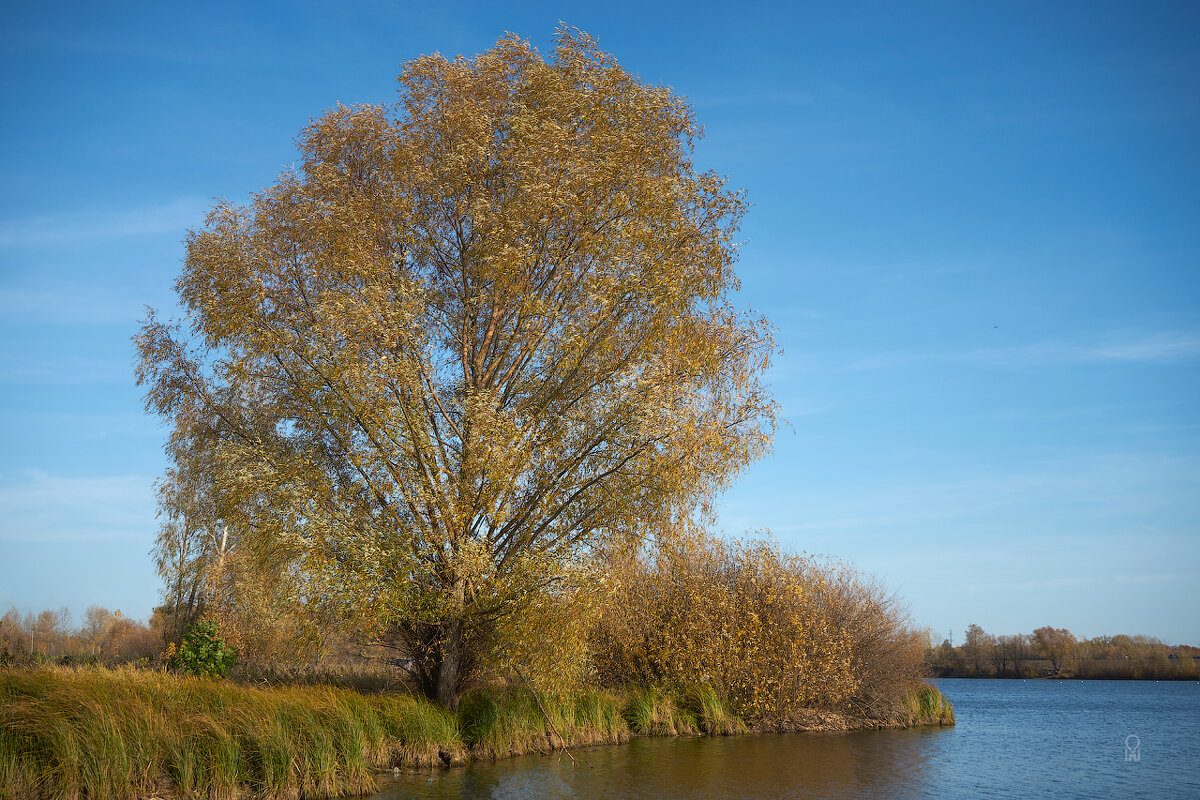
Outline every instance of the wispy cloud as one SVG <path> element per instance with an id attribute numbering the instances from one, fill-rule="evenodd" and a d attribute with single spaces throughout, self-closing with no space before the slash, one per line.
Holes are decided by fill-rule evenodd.
<path id="1" fill-rule="evenodd" d="M 0 485 L 0 541 L 66 542 L 71 541 L 96 541 L 145 537 L 154 529 L 155 509 L 152 479 L 143 476 L 71 477 L 56 476 L 40 470 L 25 470 L 19 477 Z"/>
<path id="2" fill-rule="evenodd" d="M 1035 580 L 991 582 L 987 583 L 973 583 L 965 580 L 955 588 L 964 591 L 991 595 L 998 592 L 1026 592 L 1058 588 L 1068 588 L 1094 585 L 1100 582 L 1100 578 L 1093 576 L 1075 576 L 1069 577 L 1050 578 Z"/>
<path id="3" fill-rule="evenodd" d="M 60 324 L 130 322 L 140 318 L 148 301 L 144 288 L 123 290 L 102 285 L 92 285 L 71 281 L 53 281 L 39 287 L 13 286 L 0 288 L 0 316 L 9 321 L 51 322 Z"/>
<path id="4" fill-rule="evenodd" d="M 772 91 L 770 92 L 752 92 L 722 95 L 693 95 L 689 98 L 696 107 L 705 108 L 736 106 L 761 106 L 772 109 L 777 109 L 781 106 L 813 105 L 819 101 L 819 96 L 815 92 L 799 91 Z"/>
<path id="5" fill-rule="evenodd" d="M 23 55 L 53 53 L 75 53 L 87 55 L 187 64 L 228 63 L 240 56 L 235 47 L 220 47 L 214 42 L 207 42 L 203 53 L 187 42 L 150 41 L 147 37 L 131 37 L 125 42 L 111 36 L 85 35 L 56 26 L 45 30 L 15 27 L 5 35 L 0 36 L 0 50 L 9 55 Z"/>
<path id="6" fill-rule="evenodd" d="M 1120 343 L 1091 350 L 1091 356 L 1098 360 L 1127 361 L 1146 361 L 1169 362 L 1185 360 L 1200 356 L 1200 334 L 1193 332 L 1173 332 L 1156 334 L 1139 340 Z"/>
<path id="7" fill-rule="evenodd" d="M 1112 577 L 1117 583 L 1126 584 L 1151 584 L 1168 583 L 1191 579 L 1195 575 L 1187 575 L 1179 573 L 1151 573 L 1147 574 L 1116 575 Z"/>
<path id="8" fill-rule="evenodd" d="M 19 424 L 36 430 L 53 431 L 60 436 L 73 441 L 108 439 L 125 444 L 135 438 L 163 438 L 166 423 L 147 413 L 135 412 L 91 413 L 35 412 L 21 413 Z"/>
<path id="9" fill-rule="evenodd" d="M 842 368 L 848 371 L 862 371 L 892 369 L 925 364 L 945 364 L 1007 369 L 1033 368 L 1078 363 L 1124 362 L 1133 363 L 1176 363 L 1200 357 L 1200 333 L 1189 331 L 1177 331 L 1136 336 L 1101 344 L 1085 344 L 1057 341 L 1040 342 L 1014 346 L 957 350 L 906 350 L 885 352 L 854 359 Z"/>
<path id="10" fill-rule="evenodd" d="M 51 246 L 74 245 L 91 241 L 172 234 L 181 240 L 187 228 L 202 224 L 209 203 L 196 198 L 179 198 L 165 203 L 125 209 L 88 209 L 16 219 L 0 220 L 0 248 L 35 248 Z"/>
<path id="11" fill-rule="evenodd" d="M 131 351 L 129 357 L 122 360 L 55 353 L 50 355 L 38 356 L 21 353 L 0 353 L 0 385 L 71 385 L 118 382 L 129 383 L 133 375 L 133 357 Z"/>
<path id="12" fill-rule="evenodd" d="M 761 512 L 749 527 L 766 524 L 781 535 L 795 534 L 810 539 L 843 539 L 848 535 L 882 543 L 917 532 L 931 540 L 989 537 L 1001 542 L 1010 533 L 1027 541 L 1047 534 L 1062 538 L 1086 531 L 1092 538 L 1105 531 L 1120 536 L 1150 536 L 1152 532 L 1134 526 L 1155 525 L 1183 510 L 1200 510 L 1190 490 L 1200 478 L 1200 459 L 1145 453 L 1114 453 L 1060 458 L 1034 462 L 1012 470 L 987 470 L 957 478 L 946 476 L 876 487 L 847 488 L 837 493 L 795 487 L 784 497 L 755 498 L 756 508 L 803 509 L 800 520 L 775 521 Z M 749 521 L 733 517 L 722 520 L 729 529 Z"/>

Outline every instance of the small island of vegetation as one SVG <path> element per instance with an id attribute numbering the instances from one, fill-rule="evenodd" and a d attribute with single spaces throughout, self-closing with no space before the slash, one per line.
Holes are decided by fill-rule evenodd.
<path id="1" fill-rule="evenodd" d="M 219 797 L 328 797 L 372 791 L 387 772 L 629 740 L 630 736 L 679 736 L 954 724 L 953 710 L 937 690 L 922 683 L 923 635 L 913 630 L 890 597 L 846 567 L 783 554 L 769 540 L 723 541 L 694 528 L 665 546 L 613 564 L 595 588 L 609 599 L 594 606 L 576 595 L 543 604 L 537 646 L 522 645 L 520 662 L 496 651 L 453 711 L 425 698 L 407 660 L 386 658 L 387 647 L 367 646 L 334 633 L 324 641 L 325 653 L 312 638 L 292 638 L 302 627 L 276 613 L 276 626 L 245 627 L 240 633 L 245 649 L 227 681 L 232 652 L 209 622 L 196 625 L 178 646 L 172 640 L 152 657 L 137 655 L 154 637 L 173 630 L 174 607 L 159 607 L 150 629 L 116 616 L 75 636 L 41 630 L 42 651 L 26 651 L 24 630 L 0 624 L 7 667 L 0 672 L 0 792 L 11 798 Z M 218 597 L 207 579 L 197 615 L 207 616 Z M 248 646 L 274 640 L 276 649 L 263 652 Z"/>

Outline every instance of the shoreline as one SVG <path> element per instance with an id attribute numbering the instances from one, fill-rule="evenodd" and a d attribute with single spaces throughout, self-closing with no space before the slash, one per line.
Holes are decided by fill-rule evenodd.
<path id="1" fill-rule="evenodd" d="M 953 708 L 936 688 L 923 684 L 911 687 L 887 719 L 802 708 L 773 720 L 744 722 L 726 709 L 709 686 L 680 690 L 628 689 L 621 693 L 587 689 L 568 695 L 543 697 L 540 704 L 528 689 L 494 688 L 469 693 L 454 713 L 412 695 L 363 693 L 326 686 L 254 687 L 152 671 L 42 668 L 30 670 L 0 669 L 0 795 L 14 800 L 60 797 L 210 798 L 216 800 L 361 796 L 377 791 L 384 776 L 498 760 L 516 756 L 627 742 L 636 736 L 678 737 L 747 734 L 828 732 L 954 724 Z"/>
<path id="2" fill-rule="evenodd" d="M 933 675 L 930 680 L 960 679 L 965 680 L 1028 680 L 1051 681 L 1142 682 L 1195 682 L 1200 681 L 1200 676 L 1193 675 L 1187 676 L 1163 676 L 1141 677 L 1118 676 L 1075 675 L 1000 675 L 961 674 Z"/>

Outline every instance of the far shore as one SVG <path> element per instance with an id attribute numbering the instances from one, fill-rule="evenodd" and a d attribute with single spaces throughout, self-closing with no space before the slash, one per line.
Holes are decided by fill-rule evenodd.
<path id="1" fill-rule="evenodd" d="M 962 665 L 933 667 L 931 673 L 934 678 L 1025 680 L 1090 680 L 1115 681 L 1200 681 L 1200 661 L 1193 663 L 1190 655 L 1186 661 L 1173 659 L 1163 664 L 1084 664 L 1073 669 L 1057 672 L 1041 664 L 1015 672 L 1010 670 L 1001 672 L 985 668 L 977 669 Z"/>

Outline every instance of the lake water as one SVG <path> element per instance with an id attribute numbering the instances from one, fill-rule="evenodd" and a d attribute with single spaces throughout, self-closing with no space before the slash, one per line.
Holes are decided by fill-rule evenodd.
<path id="1" fill-rule="evenodd" d="M 432 773 L 407 775 L 378 796 L 378 800 L 473 798 L 497 800 L 556 798 L 604 798 L 636 800 L 711 800 L 731 798 L 1200 798 L 1200 682 L 943 680 L 936 683 L 955 705 L 958 726 L 945 729 L 863 731 L 844 734 L 808 734 L 670 739 L 637 739 L 626 745 L 574 750 L 577 766 L 566 755 L 530 756 Z"/>

